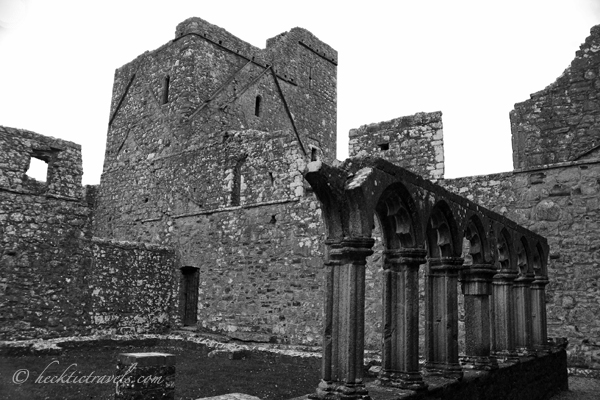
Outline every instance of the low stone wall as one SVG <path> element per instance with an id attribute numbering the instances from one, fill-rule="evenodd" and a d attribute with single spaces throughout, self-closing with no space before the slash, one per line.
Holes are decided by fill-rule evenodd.
<path id="1" fill-rule="evenodd" d="M 95 238 L 90 241 L 92 257 L 91 275 L 87 277 L 90 297 L 90 322 L 95 332 L 107 331 L 111 333 L 120 332 L 163 332 L 177 324 L 180 318 L 179 311 L 179 272 L 173 250 L 167 247 L 150 244 L 117 241 Z"/>

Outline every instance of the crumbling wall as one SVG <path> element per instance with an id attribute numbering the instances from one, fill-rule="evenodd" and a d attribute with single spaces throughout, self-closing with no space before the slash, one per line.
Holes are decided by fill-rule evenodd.
<path id="1" fill-rule="evenodd" d="M 550 248 L 548 271 L 550 282 L 547 287 L 548 333 L 550 337 L 567 337 L 569 341 L 568 354 L 569 367 L 600 368 L 600 286 L 598 282 L 600 263 L 600 160 L 596 159 L 499 174 L 445 180 L 440 183 L 448 189 L 480 204 L 547 238 Z"/>
<path id="2" fill-rule="evenodd" d="M 85 311 L 89 308 L 84 289 L 86 277 L 89 271 L 89 252 L 81 241 L 89 233 L 91 209 L 85 199 L 81 181 L 81 157 L 80 146 L 66 141 L 42 136 L 28 131 L 0 127 L 0 237 L 0 333 L 3 338 L 29 338 L 47 335 L 77 334 L 90 320 Z M 48 168 L 47 182 L 39 182 L 25 175 L 33 156 L 47 156 Z"/>
<path id="3" fill-rule="evenodd" d="M 444 177 L 444 159 L 442 113 L 438 112 L 426 113 L 422 112 L 416 114 L 374 124 L 364 125 L 357 129 L 352 129 L 349 134 L 349 156 L 353 157 L 362 154 L 380 157 L 420 175 L 434 181 Z"/>
<path id="4" fill-rule="evenodd" d="M 40 135 L 29 131 L 0 127 L 0 141 L 2 149 L 0 156 L 0 339 L 17 339 L 87 334 L 108 328 L 98 317 L 104 309 L 123 311 L 122 322 L 133 316 L 136 328 L 147 331 L 156 331 L 158 317 L 151 313 L 169 313 L 174 305 L 148 303 L 162 296 L 164 277 L 156 273 L 156 269 L 171 267 L 175 259 L 172 251 L 168 254 L 161 250 L 160 257 L 155 254 L 155 249 L 142 247 L 132 257 L 126 257 L 121 245 L 91 239 L 91 217 L 96 188 L 81 186 L 81 157 L 80 146 L 73 143 Z M 39 182 L 26 175 L 31 157 L 44 157 L 48 163 L 47 182 Z M 133 310 L 156 305 L 143 321 Z M 111 288 L 117 288 L 120 295 L 102 298 L 95 295 Z M 133 291 L 136 285 L 126 286 L 137 275 L 145 292 Z M 122 303 L 125 298 L 131 303 Z"/>
<path id="5" fill-rule="evenodd" d="M 591 28 L 591 34 L 581 46 L 571 64 L 556 81 L 544 89 L 531 95 L 529 100 L 515 104 L 515 109 L 510 113 L 512 135 L 514 168 L 518 169 L 562 162 L 578 160 L 597 150 L 600 145 L 600 99 L 598 95 L 600 88 L 600 25 Z"/>

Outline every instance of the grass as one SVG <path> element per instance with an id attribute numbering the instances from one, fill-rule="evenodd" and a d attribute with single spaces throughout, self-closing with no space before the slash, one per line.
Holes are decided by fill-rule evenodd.
<path id="1" fill-rule="evenodd" d="M 206 348 L 184 348 L 169 346 L 145 347 L 131 347 L 100 346 L 80 348 L 65 349 L 61 355 L 0 357 L 0 398 L 9 400 L 66 399 L 114 399 L 114 384 L 86 383 L 35 383 L 42 372 L 44 376 L 59 376 L 69 367 L 66 376 L 75 370 L 74 377 L 89 375 L 92 371 L 94 376 L 115 374 L 118 353 L 152 351 L 176 354 L 176 399 L 186 400 L 237 392 L 256 396 L 264 400 L 279 400 L 292 398 L 313 392 L 319 381 L 319 360 L 315 359 L 306 360 L 268 353 L 256 352 L 243 359 L 231 360 L 224 356 L 208 358 Z M 24 369 L 29 370 L 29 379 L 21 385 L 13 383 L 13 376 L 17 371 Z M 25 372 L 18 376 L 24 378 Z"/>

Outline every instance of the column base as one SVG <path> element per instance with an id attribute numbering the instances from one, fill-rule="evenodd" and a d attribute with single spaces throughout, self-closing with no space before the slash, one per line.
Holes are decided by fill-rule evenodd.
<path id="1" fill-rule="evenodd" d="M 387 386 L 416 391 L 427 389 L 427 384 L 423 380 L 420 372 L 405 372 L 389 370 L 382 370 L 378 377 L 378 383 L 383 386 Z"/>
<path id="2" fill-rule="evenodd" d="M 443 363 L 427 362 L 425 366 L 424 374 L 430 376 L 441 376 L 447 378 L 461 380 L 463 376 L 463 371 L 461 365 L 457 363 Z"/>
<path id="3" fill-rule="evenodd" d="M 493 352 L 493 357 L 499 362 L 507 363 L 512 364 L 516 364 L 520 362 L 519 355 L 515 352 L 517 351 L 511 351 L 503 350 L 501 351 Z"/>
<path id="4" fill-rule="evenodd" d="M 551 353 L 551 350 L 552 346 L 547 344 L 543 344 L 545 345 L 538 345 L 534 346 L 535 351 L 537 352 L 538 356 L 541 356 L 546 355 Z"/>
<path id="5" fill-rule="evenodd" d="M 493 370 L 498 369 L 498 365 L 497 361 L 494 357 L 488 356 L 465 356 L 460 359 L 462 367 L 466 369 L 477 370 L 484 370 L 489 371 Z"/>
<path id="6" fill-rule="evenodd" d="M 520 357 L 527 357 L 534 358 L 538 356 L 537 351 L 534 349 L 526 347 L 518 347 L 516 351 Z"/>
<path id="7" fill-rule="evenodd" d="M 315 393 L 308 396 L 309 399 L 328 400 L 371 400 L 371 398 L 363 383 L 357 384 L 350 384 L 333 381 L 327 381 L 321 380 L 317 388 Z"/>

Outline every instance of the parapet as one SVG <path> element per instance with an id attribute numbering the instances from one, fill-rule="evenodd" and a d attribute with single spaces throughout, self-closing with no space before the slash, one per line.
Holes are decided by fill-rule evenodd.
<path id="1" fill-rule="evenodd" d="M 72 142 L 45 136 L 25 130 L 0 126 L 0 143 L 3 150 L 0 154 L 0 189 L 27 194 L 36 194 L 73 199 L 80 199 L 82 195 L 82 188 L 81 181 L 83 173 L 82 167 L 81 146 Z M 26 175 L 32 157 L 48 163 L 46 182 L 39 182 Z"/>

